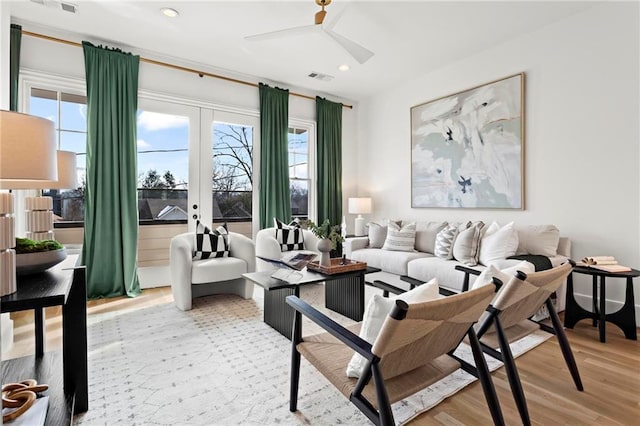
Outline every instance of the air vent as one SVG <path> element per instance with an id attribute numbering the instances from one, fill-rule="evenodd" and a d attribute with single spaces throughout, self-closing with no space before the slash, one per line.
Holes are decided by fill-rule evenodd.
<path id="1" fill-rule="evenodd" d="M 74 4 L 57 0 L 29 0 L 34 3 L 35 3 L 52 8 L 58 8 L 64 11 L 71 13 L 77 13 L 78 6 Z"/>
<path id="2" fill-rule="evenodd" d="M 329 82 L 327 81 L 330 81 L 335 77 L 330 75 L 316 72 L 312 72 L 307 76 L 318 80 Z"/>

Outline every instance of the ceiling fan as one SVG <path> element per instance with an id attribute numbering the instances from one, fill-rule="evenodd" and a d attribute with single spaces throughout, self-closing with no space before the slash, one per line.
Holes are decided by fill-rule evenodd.
<path id="1" fill-rule="evenodd" d="M 310 34 L 319 32 L 327 35 L 339 45 L 357 61 L 362 64 L 372 57 L 374 53 L 355 42 L 333 31 L 333 26 L 335 26 L 336 20 L 329 24 L 323 25 L 323 22 L 326 15 L 325 7 L 329 5 L 332 0 L 315 0 L 316 4 L 321 6 L 322 10 L 317 12 L 315 16 L 314 24 L 284 29 L 245 37 L 245 40 L 254 41 L 266 40 L 292 36 Z"/>

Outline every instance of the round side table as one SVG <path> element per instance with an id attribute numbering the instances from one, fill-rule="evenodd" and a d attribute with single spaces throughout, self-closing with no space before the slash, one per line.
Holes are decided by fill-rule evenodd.
<path id="1" fill-rule="evenodd" d="M 637 340 L 637 330 L 634 301 L 633 278 L 640 277 L 640 271 L 633 269 L 627 272 L 608 272 L 589 267 L 576 266 L 567 278 L 567 287 L 564 326 L 571 329 L 579 321 L 586 318 L 592 318 L 594 327 L 598 325 L 600 341 L 604 343 L 606 339 L 605 334 L 605 321 L 610 322 L 618 326 L 624 332 L 626 339 Z M 609 314 L 605 314 L 606 294 L 606 287 L 605 278 L 626 278 L 625 302 L 621 309 Z M 575 299 L 573 284 L 573 272 L 592 276 L 592 311 L 588 311 L 579 306 Z M 600 287 L 599 296 L 597 290 L 598 278 L 600 278 Z"/>

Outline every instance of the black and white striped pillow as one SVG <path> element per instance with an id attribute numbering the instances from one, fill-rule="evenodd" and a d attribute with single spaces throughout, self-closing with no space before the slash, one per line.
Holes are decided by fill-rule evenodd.
<path id="1" fill-rule="evenodd" d="M 294 221 L 287 225 L 283 223 L 276 218 L 274 218 L 274 225 L 276 233 L 275 237 L 281 247 L 281 251 L 302 250 L 304 249 L 303 233 L 298 222 Z"/>
<path id="2" fill-rule="evenodd" d="M 213 231 L 199 221 L 197 221 L 195 237 L 196 237 L 195 251 L 193 259 L 198 260 L 213 258 L 229 257 L 229 237 L 226 224 L 218 227 Z"/>

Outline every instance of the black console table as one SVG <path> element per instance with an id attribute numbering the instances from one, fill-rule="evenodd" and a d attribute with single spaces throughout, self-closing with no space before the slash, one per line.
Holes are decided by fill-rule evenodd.
<path id="1" fill-rule="evenodd" d="M 2 362 L 2 383 L 16 382 L 31 378 L 50 386 L 46 394 L 49 395 L 49 406 L 45 425 L 68 425 L 72 424 L 74 414 L 85 412 L 88 408 L 88 400 L 86 308 L 86 272 L 84 267 L 76 267 L 78 255 L 69 255 L 66 260 L 45 272 L 26 276 L 18 277 L 17 292 L 0 298 L 0 311 L 4 313 L 33 309 L 35 314 L 35 333 L 36 351 L 35 355 L 16 359 L 10 359 Z M 63 352 L 44 352 L 44 308 L 62 305 Z"/>
<path id="2" fill-rule="evenodd" d="M 633 278 L 640 277 L 640 271 L 633 269 L 627 272 L 618 272 L 614 273 L 583 266 L 575 266 L 572 272 L 567 278 L 567 287 L 564 326 L 572 329 L 576 323 L 582 319 L 589 318 L 593 320 L 593 326 L 598 326 L 600 340 L 603 344 L 606 340 L 605 331 L 605 322 L 608 321 L 618 326 L 624 332 L 626 339 L 637 340 L 634 294 L 633 287 Z M 605 314 L 606 294 L 606 287 L 605 278 L 624 278 L 626 282 L 625 301 L 623 307 L 615 313 Z M 592 311 L 588 311 L 579 306 L 574 297 L 573 272 L 592 276 Z M 598 296 L 597 286 L 598 278 L 600 278 L 600 291 Z"/>

